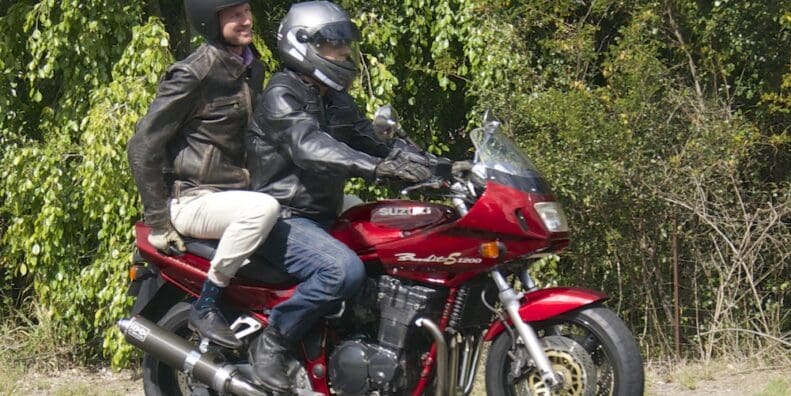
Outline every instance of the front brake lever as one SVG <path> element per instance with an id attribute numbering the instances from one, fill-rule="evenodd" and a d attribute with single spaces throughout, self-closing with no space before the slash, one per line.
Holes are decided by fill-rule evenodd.
<path id="1" fill-rule="evenodd" d="M 427 188 L 438 189 L 446 185 L 446 181 L 441 178 L 432 178 L 428 180 L 405 188 L 400 191 L 401 196 L 407 196 L 408 193 L 418 189 Z"/>

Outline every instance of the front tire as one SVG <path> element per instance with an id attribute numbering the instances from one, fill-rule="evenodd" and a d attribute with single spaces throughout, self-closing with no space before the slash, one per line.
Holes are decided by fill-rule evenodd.
<path id="1" fill-rule="evenodd" d="M 642 359 L 633 336 L 621 319 L 609 309 L 599 306 L 590 306 L 538 323 L 531 323 L 546 348 L 547 341 L 560 337 L 568 339 L 571 346 L 582 346 L 594 365 L 594 389 L 587 389 L 580 391 L 578 386 L 564 389 L 560 394 L 567 395 L 587 395 L 638 396 L 643 394 L 644 378 Z M 528 359 L 521 343 L 517 343 L 515 348 L 509 332 L 502 332 L 492 344 L 486 364 L 486 386 L 488 395 L 511 396 L 526 394 L 548 394 L 534 385 L 535 368 L 524 365 L 524 369 L 519 368 L 520 360 Z M 578 358 L 579 366 L 584 366 L 586 358 Z M 565 356 L 573 357 L 573 353 L 569 352 Z M 566 361 L 575 360 L 567 357 Z"/>

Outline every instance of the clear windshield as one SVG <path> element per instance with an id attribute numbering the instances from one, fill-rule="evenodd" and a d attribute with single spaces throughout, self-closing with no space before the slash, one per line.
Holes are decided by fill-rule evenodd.
<path id="1" fill-rule="evenodd" d="M 549 194 L 550 189 L 534 165 L 514 142 L 501 131 L 499 123 L 491 122 L 484 127 L 473 130 L 470 134 L 471 140 L 476 149 L 478 166 L 483 165 L 486 169 L 486 178 L 526 191 Z"/>
<path id="2" fill-rule="evenodd" d="M 531 161 L 525 156 L 517 145 L 501 131 L 498 125 L 491 124 L 485 127 L 473 130 L 470 135 L 477 152 L 479 162 L 483 163 L 486 167 L 505 173 L 518 176 L 526 176 L 535 174 L 538 171 Z"/>

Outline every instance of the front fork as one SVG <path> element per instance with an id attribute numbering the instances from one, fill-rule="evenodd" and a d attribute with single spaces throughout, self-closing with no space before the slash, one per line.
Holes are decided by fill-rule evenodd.
<path id="1" fill-rule="evenodd" d="M 532 358 L 544 383 L 553 389 L 559 389 L 562 385 L 562 378 L 555 373 L 540 343 L 537 335 L 534 329 L 523 321 L 519 313 L 520 302 L 524 295 L 522 292 L 516 292 L 506 280 L 499 270 L 495 269 L 490 272 L 499 290 L 499 297 L 507 314 L 521 339 L 524 343 L 529 354 Z M 529 281 L 528 285 L 534 284 L 526 270 L 522 277 L 524 282 L 524 277 Z"/>

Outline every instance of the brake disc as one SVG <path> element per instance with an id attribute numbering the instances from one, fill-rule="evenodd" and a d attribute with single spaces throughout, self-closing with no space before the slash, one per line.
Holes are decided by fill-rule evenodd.
<path id="1" fill-rule="evenodd" d="M 591 357 L 583 347 L 572 339 L 560 336 L 549 336 L 541 339 L 545 352 L 554 371 L 562 379 L 562 387 L 554 391 L 545 384 L 534 365 L 525 365 L 525 360 L 515 359 L 511 362 L 512 376 L 516 370 L 523 372 L 515 383 L 515 390 L 517 395 L 544 396 L 556 395 L 571 396 L 591 396 L 595 394 L 596 384 L 596 369 Z M 518 356 L 526 357 L 528 351 L 520 344 Z"/>

